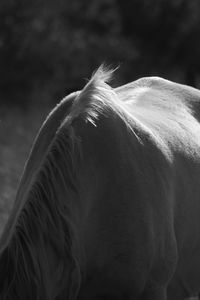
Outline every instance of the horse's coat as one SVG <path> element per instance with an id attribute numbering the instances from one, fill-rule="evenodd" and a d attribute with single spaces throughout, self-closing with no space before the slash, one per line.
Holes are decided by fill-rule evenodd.
<path id="1" fill-rule="evenodd" d="M 67 299 L 90 300 L 97 299 L 178 300 L 200 293 L 200 117 L 200 94 L 198 90 L 159 78 L 144 78 L 113 90 L 106 82 L 111 74 L 100 67 L 82 91 L 70 95 L 55 108 L 44 123 L 36 139 L 21 180 L 14 206 L 1 238 L 0 247 L 0 299 L 34 299 L 61 300 Z"/>

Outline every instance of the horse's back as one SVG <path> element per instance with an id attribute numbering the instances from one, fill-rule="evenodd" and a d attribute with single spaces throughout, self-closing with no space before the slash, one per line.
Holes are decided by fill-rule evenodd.
<path id="1" fill-rule="evenodd" d="M 88 214 L 88 223 L 84 232 L 86 239 L 90 245 L 92 237 L 94 246 L 92 250 L 86 245 L 88 256 L 88 271 L 93 266 L 94 275 L 91 284 L 96 285 L 97 281 L 105 287 L 110 281 L 110 285 L 122 287 L 135 297 L 147 286 L 148 293 L 153 297 L 161 298 L 157 287 L 170 283 L 168 289 L 169 299 L 180 299 L 198 292 L 200 284 L 200 261 L 199 257 L 200 245 L 199 239 L 200 231 L 200 203 L 198 195 L 200 194 L 200 127 L 198 119 L 199 95 L 198 91 L 157 78 L 147 78 L 115 90 L 122 104 L 125 115 L 129 115 L 131 130 L 127 130 L 125 122 L 118 118 L 100 116 L 96 123 L 96 128 L 85 125 L 77 126 L 75 130 L 82 140 L 83 154 L 87 159 L 87 166 L 91 166 L 89 178 L 93 189 L 91 201 L 92 208 Z M 104 249 L 111 249 L 107 254 Z"/>

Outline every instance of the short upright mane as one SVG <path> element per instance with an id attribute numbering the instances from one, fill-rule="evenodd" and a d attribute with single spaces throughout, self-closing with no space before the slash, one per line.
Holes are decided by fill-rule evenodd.
<path id="1" fill-rule="evenodd" d="M 85 117 L 89 121 L 95 125 L 95 119 L 97 119 L 99 113 L 104 113 L 109 108 L 113 110 L 122 117 L 123 114 L 120 107 L 120 102 L 117 95 L 114 90 L 110 86 L 108 83 L 112 78 L 113 74 L 116 71 L 113 69 L 109 69 L 102 65 L 97 70 L 81 92 L 75 99 L 71 109 L 71 112 L 68 117 L 68 123 L 72 122 L 76 117 L 81 116 Z"/>

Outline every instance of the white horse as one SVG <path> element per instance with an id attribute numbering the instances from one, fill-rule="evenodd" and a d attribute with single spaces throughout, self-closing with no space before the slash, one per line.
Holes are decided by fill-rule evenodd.
<path id="1" fill-rule="evenodd" d="M 14 206 L 0 241 L 0 299 L 13 300 L 65 300 L 133 299 L 138 300 L 180 300 L 197 295 L 200 291 L 200 105 L 200 92 L 195 89 L 159 78 L 144 78 L 116 89 L 111 88 L 107 83 L 112 71 L 105 71 L 101 66 L 81 92 L 74 93 L 64 99 L 50 114 L 39 132 L 24 170 Z"/>

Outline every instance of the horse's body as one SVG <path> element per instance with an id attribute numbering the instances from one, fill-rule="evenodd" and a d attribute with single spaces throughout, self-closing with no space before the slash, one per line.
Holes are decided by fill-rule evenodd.
<path id="1" fill-rule="evenodd" d="M 200 289 L 200 122 L 200 92 L 194 89 L 158 78 L 145 78 L 113 90 L 104 81 L 107 75 L 100 69 L 82 91 L 71 95 L 62 101 L 47 119 L 40 131 L 26 166 L 18 192 L 14 207 L 1 239 L 0 278 L 0 294 L 3 299 L 37 299 L 60 300 L 64 299 L 93 300 L 104 299 L 167 300 L 180 300 L 199 293 Z"/>

